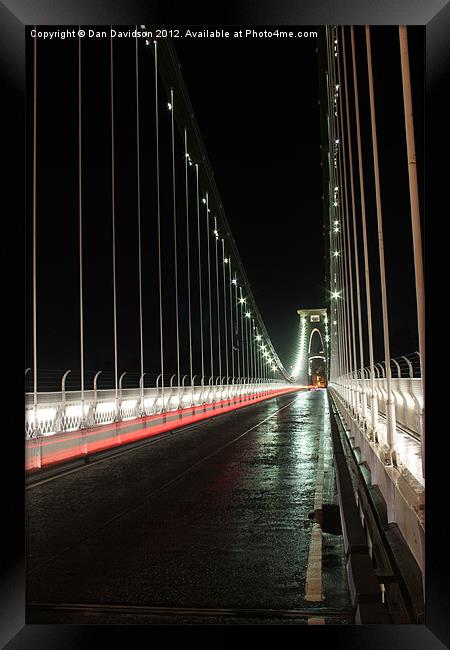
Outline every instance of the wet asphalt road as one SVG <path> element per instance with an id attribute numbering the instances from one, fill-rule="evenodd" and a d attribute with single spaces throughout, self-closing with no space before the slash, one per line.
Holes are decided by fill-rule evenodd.
<path id="1" fill-rule="evenodd" d="M 346 612 L 350 607 L 341 535 L 322 532 L 322 571 L 324 602 L 305 602 L 305 585 L 310 545 L 321 431 L 324 451 L 323 503 L 337 503 L 329 435 L 328 404 L 325 391 L 291 393 L 205 422 L 117 456 L 27 490 L 27 602 L 182 608 L 305 610 L 320 617 L 322 608 Z M 217 617 L 174 615 L 171 620 L 156 613 L 92 612 L 56 612 L 43 606 L 27 608 L 27 622 L 161 623 L 217 622 Z M 252 616 L 237 618 L 230 617 L 222 622 L 253 622 Z M 307 623 L 308 615 L 291 620 L 275 620 L 270 622 Z M 325 622 L 349 622 L 348 617 L 328 619 L 324 613 Z"/>

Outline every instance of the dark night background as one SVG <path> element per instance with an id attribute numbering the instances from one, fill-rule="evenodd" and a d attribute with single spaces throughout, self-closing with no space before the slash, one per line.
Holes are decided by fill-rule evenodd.
<path id="1" fill-rule="evenodd" d="M 277 352 L 287 368 L 292 361 L 298 328 L 296 309 L 326 305 L 320 136 L 319 76 L 316 40 L 211 40 L 175 40 L 175 48 L 228 219 L 260 311 Z M 79 369 L 77 74 L 77 39 L 38 43 L 38 151 L 37 198 L 38 232 L 38 367 L 55 370 Z M 113 369 L 112 291 L 111 286 L 111 160 L 109 39 L 82 41 L 83 75 L 83 200 L 85 320 L 85 369 L 89 371 Z M 391 333 L 391 357 L 417 350 L 415 291 L 398 34 L 397 26 L 371 28 L 378 129 Z M 129 370 L 129 381 L 135 384 L 139 368 L 139 338 L 137 268 L 136 110 L 135 97 L 135 41 L 114 40 L 115 73 L 116 187 L 119 370 Z M 154 80 L 152 51 L 139 43 L 140 63 L 141 187 L 143 266 L 145 367 L 150 374 L 159 372 L 159 340 L 155 192 Z M 366 170 L 366 194 L 373 290 L 376 361 L 383 359 L 376 231 L 364 34 L 362 27 L 356 28 L 361 113 Z M 170 162 L 170 113 L 166 110 L 167 94 L 159 82 L 162 211 L 164 264 L 173 269 L 172 216 Z M 414 26 L 409 32 L 419 183 L 423 175 L 423 79 L 424 29 Z M 31 298 L 31 199 L 29 203 L 26 366 L 32 366 Z M 177 196 L 180 241 L 183 237 L 184 170 L 183 143 L 177 131 Z M 175 372 L 173 311 L 167 310 L 165 334 L 167 372 Z M 32 126 L 32 39 L 28 40 L 28 126 Z M 173 270 L 165 273 L 164 296 L 166 307 L 173 287 Z M 180 303 L 182 341 L 186 341 L 186 303 Z M 29 129 L 29 198 L 32 190 L 31 144 L 33 131 Z M 182 344 L 182 371 L 186 372 L 186 344 Z M 194 353 L 198 359 L 198 332 L 194 332 Z M 193 310 L 198 309 L 198 296 L 193 294 Z M 356 137 L 353 131 L 354 156 L 356 173 Z M 180 269 L 185 263 L 185 251 L 180 254 Z M 347 31 L 347 60 L 350 54 L 350 39 Z M 181 294 L 186 281 L 180 273 Z M 193 269 L 192 285 L 199 281 Z M 191 211 L 193 195 L 191 176 Z"/>

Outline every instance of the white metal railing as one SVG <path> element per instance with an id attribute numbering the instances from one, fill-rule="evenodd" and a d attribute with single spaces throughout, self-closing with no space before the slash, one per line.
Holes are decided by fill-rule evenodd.
<path id="1" fill-rule="evenodd" d="M 391 388 L 393 407 L 390 416 L 388 412 L 388 388 L 384 364 L 375 364 L 373 379 L 369 368 L 364 368 L 355 372 L 333 379 L 329 384 L 339 395 L 344 406 L 358 423 L 361 429 L 366 430 L 370 438 L 388 446 L 387 431 L 386 426 L 388 417 L 393 418 L 394 430 L 400 429 L 414 436 L 421 448 L 422 466 L 424 455 L 424 392 L 420 370 L 420 358 L 417 352 L 411 355 L 391 360 Z M 396 439 L 391 442 L 391 460 L 395 461 Z"/>
<path id="2" fill-rule="evenodd" d="M 410 431 L 420 438 L 424 405 L 422 382 L 421 378 L 401 379 L 392 378 L 392 385 L 395 407 L 396 423 Z M 331 384 L 344 399 L 350 397 L 347 401 L 359 417 L 363 419 L 361 406 L 362 402 L 362 394 L 366 395 L 367 404 L 370 404 L 371 390 L 371 380 L 366 378 L 351 382 L 332 382 Z M 381 379 L 374 380 L 378 411 L 381 415 L 386 416 L 387 394 L 387 383 L 385 378 Z"/>
<path id="3" fill-rule="evenodd" d="M 65 372 L 62 378 L 60 391 L 38 392 L 36 410 L 33 401 L 33 393 L 25 393 L 25 435 L 27 439 L 111 423 L 129 420 L 150 415 L 205 405 L 247 396 L 267 393 L 291 385 L 284 381 L 272 379 L 217 377 L 201 378 L 194 376 L 184 375 L 179 383 L 175 374 L 168 381 L 162 382 L 161 375 L 157 377 L 156 386 L 143 388 L 140 381 L 139 387 L 127 388 L 122 387 L 123 372 L 118 389 L 97 389 L 97 380 L 100 373 L 95 373 L 93 390 L 83 390 L 83 404 L 81 390 L 66 391 L 65 382 L 69 372 Z"/>
<path id="4" fill-rule="evenodd" d="M 418 352 L 413 355 L 405 356 L 391 360 L 391 381 L 395 410 L 396 423 L 409 430 L 420 438 L 423 424 L 424 400 L 424 395 L 420 370 L 420 358 Z M 347 403 L 357 417 L 364 421 L 367 417 L 363 407 L 364 403 L 370 406 L 372 394 L 372 381 L 370 375 L 370 368 L 366 367 L 361 370 L 339 377 L 330 383 Z M 387 383 L 384 363 L 374 364 L 374 376 L 375 406 L 378 412 L 386 417 L 388 396 L 387 391 Z"/>

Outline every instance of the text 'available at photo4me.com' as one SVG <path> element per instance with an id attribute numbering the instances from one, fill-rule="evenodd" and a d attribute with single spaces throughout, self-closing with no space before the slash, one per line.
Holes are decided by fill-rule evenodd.
<path id="1" fill-rule="evenodd" d="M 33 28 L 30 33 L 32 38 L 47 40 L 57 40 L 83 38 L 94 39 L 106 39 L 113 38 L 117 39 L 138 38 L 145 39 L 149 43 L 150 39 L 155 40 L 163 38 L 208 39 L 216 40 L 226 39 L 315 39 L 318 35 L 317 31 L 304 29 L 296 30 L 288 30 L 275 28 L 267 29 L 242 28 L 233 30 L 219 29 L 166 28 L 149 28 L 143 25 L 135 28 L 121 29 L 109 27 L 105 29 L 91 28 L 70 28 L 48 29 Z"/>

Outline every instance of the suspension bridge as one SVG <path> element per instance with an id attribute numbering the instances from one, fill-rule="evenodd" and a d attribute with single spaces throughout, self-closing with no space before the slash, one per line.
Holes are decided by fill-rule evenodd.
<path id="1" fill-rule="evenodd" d="M 44 237 L 38 168 L 43 125 L 52 119 L 45 112 L 45 48 L 35 39 L 30 41 L 32 91 L 32 219 L 30 229 L 31 362 L 25 373 L 25 459 L 27 478 L 27 615 L 29 622 L 246 623 L 423 623 L 425 454 L 424 395 L 424 301 L 421 232 L 407 29 L 400 26 L 397 36 L 407 156 L 396 163 L 408 171 L 419 350 L 390 358 L 389 281 L 385 259 L 376 105 L 378 80 L 373 76 L 370 27 L 325 27 L 318 36 L 318 61 L 321 119 L 326 295 L 323 305 L 297 304 L 298 331 L 291 363 L 284 363 L 273 345 L 256 302 L 225 212 L 171 39 L 136 39 L 127 101 L 134 106 L 132 150 L 136 157 L 134 214 L 117 208 L 124 174 L 117 148 L 124 140 L 116 75 L 121 46 L 110 37 L 105 55 L 103 81 L 109 97 L 99 108 L 110 133 L 108 221 L 111 256 L 102 277 L 108 280 L 112 295 L 108 337 L 112 335 L 111 368 L 93 368 L 85 335 L 92 325 L 85 310 L 92 273 L 86 271 L 86 206 L 88 117 L 86 70 L 89 65 L 89 46 L 78 37 L 70 80 L 73 88 L 76 143 L 74 147 L 76 275 L 72 296 L 78 311 L 77 365 L 52 371 L 40 355 L 39 340 L 49 334 L 40 330 L 40 298 L 46 292 L 40 277 L 39 243 Z M 126 347 L 119 314 L 122 239 L 132 231 L 137 241 L 133 285 L 128 274 L 126 289 L 136 297 L 137 366 L 121 366 L 121 351 Z M 376 249 L 368 243 L 366 212 L 369 173 L 373 177 L 378 235 Z M 373 317 L 373 281 L 379 281 L 381 319 Z M 374 337 L 383 340 L 384 358 L 374 358 Z M 151 225 L 144 193 L 151 186 Z M 370 124 L 370 139 L 362 138 L 363 123 Z M 368 101 L 361 101 L 361 85 L 368 86 Z M 151 157 L 151 178 L 141 170 Z M 105 245 L 103 225 L 97 247 Z"/>

